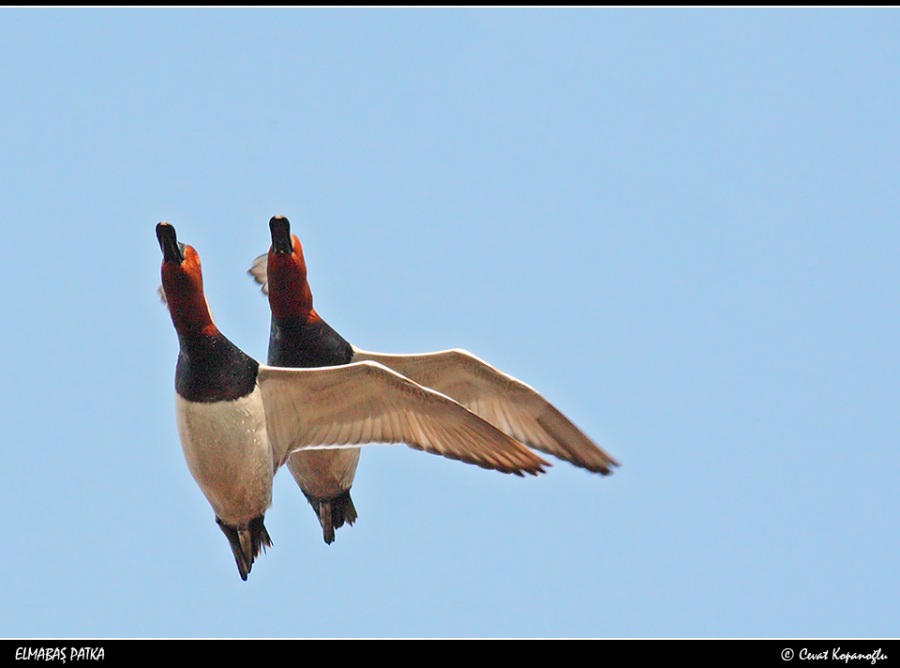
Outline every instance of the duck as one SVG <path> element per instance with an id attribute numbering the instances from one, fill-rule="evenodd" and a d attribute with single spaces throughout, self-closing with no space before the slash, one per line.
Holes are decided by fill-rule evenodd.
<path id="1" fill-rule="evenodd" d="M 175 372 L 176 421 L 184 456 L 190 472 L 214 510 L 216 523 L 227 537 L 241 577 L 245 581 L 261 548 L 271 547 L 271 539 L 264 525 L 264 516 L 272 500 L 272 484 L 276 462 L 268 436 L 262 394 L 258 381 L 259 365 L 222 334 L 215 324 L 205 298 L 200 259 L 194 248 L 178 241 L 175 228 L 166 221 L 156 225 L 156 235 L 163 257 L 161 269 L 162 289 L 178 338 L 179 348 Z"/>
<path id="2" fill-rule="evenodd" d="M 323 320 L 318 315 L 312 307 L 312 298 L 306 279 L 306 267 L 302 252 L 293 248 L 287 218 L 277 216 L 270 219 L 271 243 L 267 259 L 271 319 L 267 363 L 277 367 L 310 368 L 351 364 L 353 353 L 351 345 Z M 294 453 L 288 458 L 286 466 L 307 500 L 319 522 L 325 543 L 330 545 L 335 539 L 335 531 L 346 524 L 352 526 L 359 516 L 350 494 L 360 457 L 360 448 L 347 448 L 338 450 L 302 450 Z"/>
<path id="3" fill-rule="evenodd" d="M 425 387 L 430 388 L 460 403 L 514 439 L 538 451 L 568 462 L 579 468 L 605 476 L 621 465 L 532 387 L 461 348 L 418 354 L 387 354 L 363 350 L 348 342 L 323 321 L 313 307 L 302 243 L 290 230 L 290 222 L 285 216 L 275 215 L 269 221 L 272 244 L 268 253 L 260 255 L 254 260 L 248 272 L 269 298 L 272 314 L 272 333 L 270 339 L 270 363 L 289 363 L 293 366 L 312 366 L 324 359 L 332 363 L 352 364 L 366 361 L 378 363 Z M 289 314 L 294 323 L 289 329 L 280 324 L 283 314 Z"/>
<path id="4" fill-rule="evenodd" d="M 273 544 L 263 521 L 272 501 L 272 478 L 293 452 L 304 448 L 325 449 L 376 443 L 405 443 L 412 448 L 521 477 L 543 473 L 547 462 L 458 403 L 373 361 L 311 369 L 283 368 L 262 364 L 242 351 L 217 328 L 205 297 L 200 258 L 195 248 L 179 241 L 174 226 L 164 220 L 156 225 L 156 235 L 162 254 L 162 292 L 180 344 L 175 369 L 175 406 L 177 430 L 188 469 L 214 511 L 216 521 L 230 545 L 241 579 L 246 580 L 258 555 Z"/>

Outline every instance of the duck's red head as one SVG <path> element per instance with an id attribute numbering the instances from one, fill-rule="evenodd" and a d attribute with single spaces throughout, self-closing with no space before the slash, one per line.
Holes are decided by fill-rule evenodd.
<path id="1" fill-rule="evenodd" d="M 162 284 L 166 300 L 176 331 L 181 335 L 204 334 L 217 334 L 218 330 L 213 322 L 204 294 L 200 258 L 194 248 L 178 241 L 174 227 L 167 222 L 160 222 L 156 227 L 156 234 L 163 256 L 161 271 Z"/>
<path id="2" fill-rule="evenodd" d="M 307 321 L 319 320 L 312 306 L 312 296 L 307 280 L 307 270 L 301 244 L 298 238 L 290 233 L 290 223 L 285 216 L 273 216 L 269 223 L 272 241 L 267 260 L 268 295 L 273 318 L 279 320 L 299 317 Z"/>

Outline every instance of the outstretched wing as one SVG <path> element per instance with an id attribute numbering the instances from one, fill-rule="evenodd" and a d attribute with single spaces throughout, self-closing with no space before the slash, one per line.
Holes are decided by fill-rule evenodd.
<path id="1" fill-rule="evenodd" d="M 458 349 L 416 355 L 393 355 L 368 352 L 354 348 L 353 361 L 371 360 L 379 363 L 424 386 L 440 392 L 457 401 L 507 434 L 533 448 L 560 458 L 591 471 L 607 474 L 619 463 L 600 448 L 557 409 L 528 385 L 502 372 L 466 351 Z"/>
<path id="2" fill-rule="evenodd" d="M 405 443 L 414 448 L 506 473 L 537 475 L 548 464 L 525 447 L 458 403 L 375 362 L 363 362 L 339 366 L 299 369 L 260 365 L 258 380 L 263 393 L 269 435 L 274 451 L 276 465 L 282 464 L 290 453 L 299 449 L 357 446 L 372 443 Z"/>

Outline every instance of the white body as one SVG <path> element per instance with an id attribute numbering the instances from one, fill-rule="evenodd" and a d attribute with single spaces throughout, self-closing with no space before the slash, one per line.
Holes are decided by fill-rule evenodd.
<path id="1" fill-rule="evenodd" d="M 349 490 L 352 486 L 360 455 L 360 449 L 356 447 L 343 447 L 345 448 L 323 450 L 307 449 L 294 453 L 287 459 L 287 466 L 294 479 L 307 494 L 323 499 L 333 498 Z"/>
<path id="2" fill-rule="evenodd" d="M 267 434 L 264 406 L 260 389 L 256 387 L 250 395 L 236 400 L 205 403 L 187 401 L 176 394 L 176 419 L 185 459 L 190 471 L 219 518 L 228 525 L 241 526 L 262 515 L 271 504 L 274 468 L 272 451 Z"/>

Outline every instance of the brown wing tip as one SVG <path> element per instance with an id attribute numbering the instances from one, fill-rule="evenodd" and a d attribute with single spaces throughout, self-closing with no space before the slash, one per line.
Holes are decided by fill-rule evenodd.
<path id="1" fill-rule="evenodd" d="M 450 459 L 477 466 L 481 468 L 506 474 L 513 474 L 522 478 L 526 473 L 530 475 L 535 476 L 546 472 L 544 468 L 552 466 L 550 463 L 535 455 L 529 450 L 526 455 L 518 457 L 514 460 L 507 458 L 500 459 L 496 458 L 476 460 L 464 457 L 456 453 L 448 452 L 439 453 L 440 455 Z M 418 446 L 412 446 L 417 449 L 424 450 Z"/>
<path id="2" fill-rule="evenodd" d="M 523 457 L 522 459 L 510 464 L 493 462 L 489 463 L 479 463 L 481 467 L 501 472 L 515 475 L 524 478 L 526 473 L 532 476 L 536 476 L 546 473 L 545 467 L 550 467 L 553 465 L 529 451 L 527 451 L 528 456 Z"/>
<path id="3" fill-rule="evenodd" d="M 594 464 L 589 464 L 578 462 L 572 462 L 574 465 L 585 468 L 590 471 L 605 476 L 611 475 L 614 471 L 614 469 L 620 467 L 621 465 L 617 460 L 604 453 L 604 460 Z"/>
<path id="4" fill-rule="evenodd" d="M 527 469 L 527 472 L 534 476 L 547 473 L 544 467 L 550 467 L 553 465 L 539 457 L 536 457 L 537 461 L 536 465 L 531 469 Z"/>

